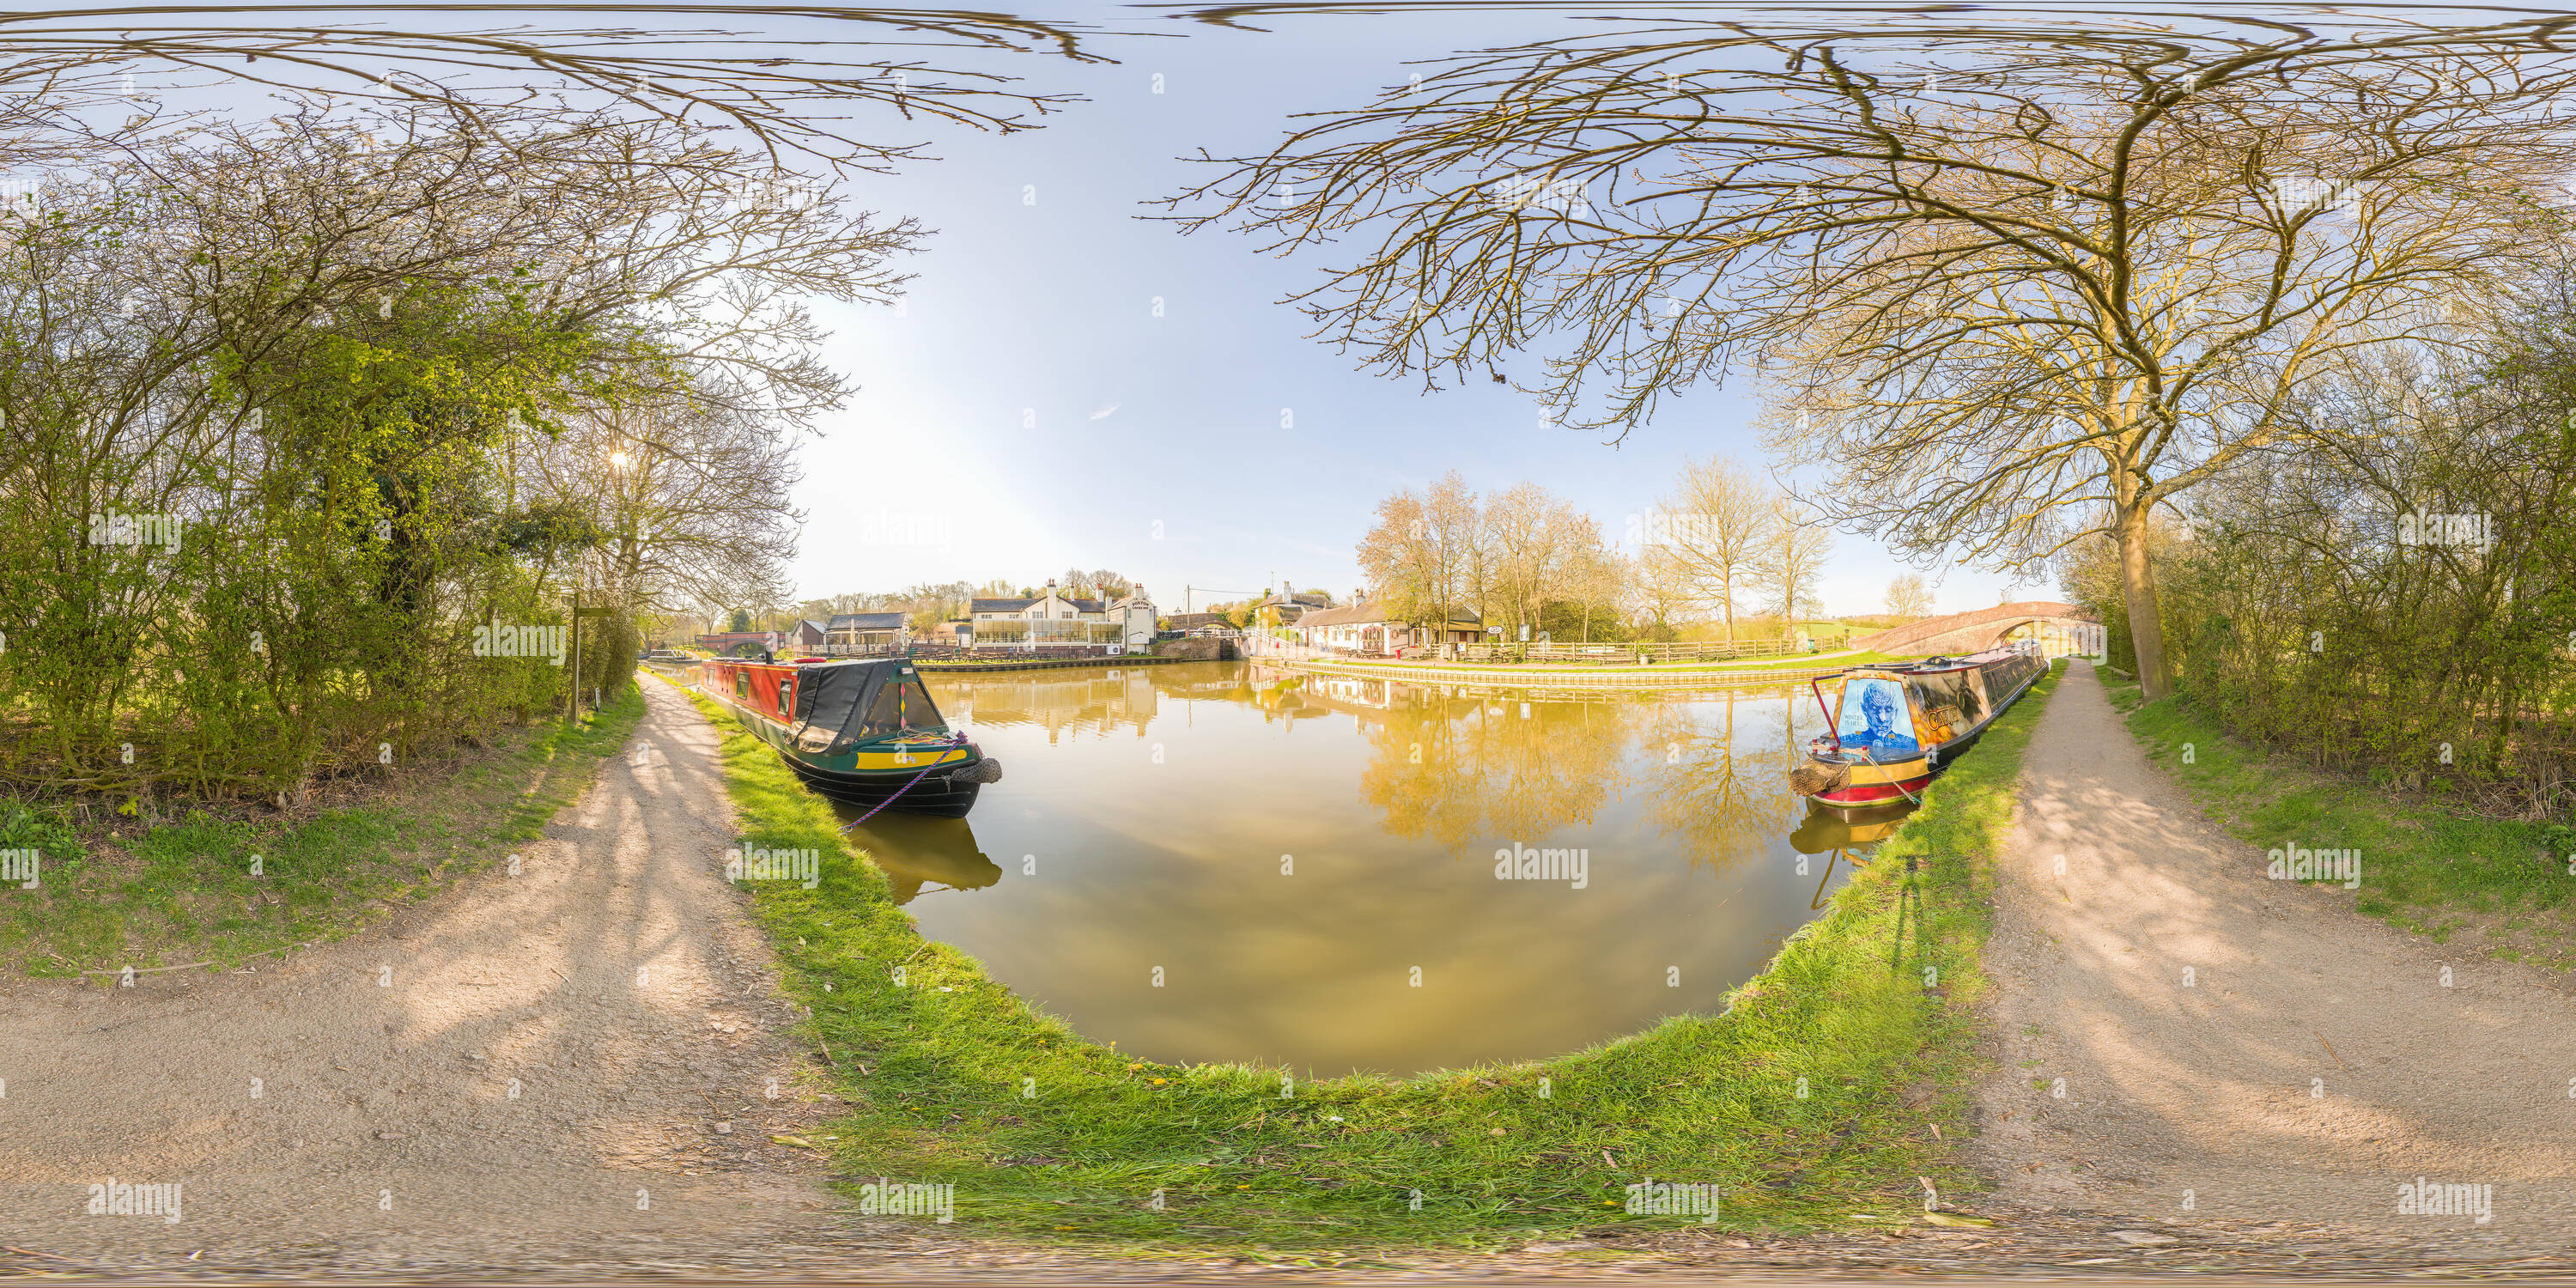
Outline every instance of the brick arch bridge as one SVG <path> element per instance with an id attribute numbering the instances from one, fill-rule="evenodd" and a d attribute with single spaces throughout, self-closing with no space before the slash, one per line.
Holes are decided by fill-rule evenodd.
<path id="1" fill-rule="evenodd" d="M 2020 601 L 1967 612 L 1929 618 L 1852 639 L 1849 646 L 1899 656 L 1962 655 L 1997 646 L 2016 628 L 2033 625 L 2067 628 L 2098 626 L 2098 619 L 2072 605 L 2054 601 Z"/>

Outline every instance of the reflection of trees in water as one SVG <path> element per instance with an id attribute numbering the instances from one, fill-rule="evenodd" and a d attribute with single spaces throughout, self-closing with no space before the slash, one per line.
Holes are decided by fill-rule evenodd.
<path id="1" fill-rule="evenodd" d="M 1800 798 L 1787 786 L 1787 773 L 1803 754 L 1796 733 L 1796 705 L 1776 694 L 1742 695 L 1723 693 L 1712 699 L 1723 707 L 1715 728 L 1704 727 L 1692 709 L 1679 705 L 1656 705 L 1645 731 L 1646 747 L 1657 754 L 1667 781 L 1652 795 L 1646 814 L 1655 825 L 1681 842 L 1692 864 L 1721 872 L 1766 851 L 1800 816 Z M 1747 751 L 1739 743 L 1739 720 L 1754 749 Z M 1776 727 L 1768 717 L 1778 711 Z"/>
<path id="2" fill-rule="evenodd" d="M 1456 851 L 1485 838 L 1531 841 L 1569 824 L 1590 823 L 1601 807 L 1618 796 L 1629 781 L 1622 761 L 1638 709 L 1629 702 L 1528 699 L 1529 718 L 1521 718 L 1523 696 L 1451 698 L 1434 689 L 1389 684 L 1383 709 L 1362 709 L 1362 729 L 1374 750 L 1361 782 L 1361 800 L 1383 811 L 1386 831 L 1401 838 L 1428 837 Z"/>

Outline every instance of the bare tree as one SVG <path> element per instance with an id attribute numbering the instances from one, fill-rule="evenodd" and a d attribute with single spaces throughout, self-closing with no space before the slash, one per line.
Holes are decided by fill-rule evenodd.
<path id="1" fill-rule="evenodd" d="M 1442 639 L 1461 599 L 1468 595 L 1468 571 L 1483 533 L 1477 498 L 1454 469 L 1423 490 L 1399 492 L 1381 501 L 1373 524 L 1355 554 L 1372 592 L 1389 611 L 1408 623 L 1435 623 Z"/>
<path id="2" fill-rule="evenodd" d="M 1668 546 L 1648 545 L 1629 557 L 1630 571 L 1627 579 L 1630 609 L 1635 626 L 1649 630 L 1660 639 L 1671 639 L 1677 616 L 1695 600 L 1690 573 Z"/>
<path id="3" fill-rule="evenodd" d="M 800 515 L 783 502 L 799 478 L 792 438 L 783 425 L 713 403 L 674 402 L 603 407 L 574 417 L 552 438 L 538 436 L 525 458 L 532 498 L 595 503 L 616 602 L 639 611 L 668 611 L 713 598 L 786 602 L 785 564 L 795 553 Z M 799 616 L 836 611 L 825 601 L 797 606 Z"/>
<path id="4" fill-rule="evenodd" d="M 880 170 L 917 154 L 918 146 L 864 137 L 851 125 L 854 107 L 883 108 L 906 122 L 935 121 L 1008 133 L 1070 100 L 1013 89 L 1008 76 L 933 64 L 911 54 L 930 50 L 1041 51 L 1079 62 L 1106 61 L 1080 48 L 1078 28 L 993 13 L 750 4 L 659 7 L 659 15 L 700 14 L 734 25 L 774 17 L 839 25 L 838 40 L 783 46 L 773 33 L 718 29 L 686 33 L 615 27 L 461 29 L 445 24 L 405 28 L 401 15 L 445 17 L 453 8 L 428 2 L 372 5 L 365 25 L 207 24 L 201 6 L 147 5 L 108 11 L 59 9 L 0 14 L 0 101 L 42 101 L 46 128 L 87 132 L 68 115 L 71 106 L 123 107 L 133 114 L 126 132 L 164 122 L 153 92 L 162 83 L 201 84 L 204 77 L 298 96 L 321 93 L 355 101 L 479 111 L 536 97 L 526 78 L 542 73 L 551 91 L 608 103 L 625 119 L 721 124 L 780 158 L 792 152 L 822 159 L 828 166 Z M 586 6 L 502 3 L 485 10 L 534 18 L 596 12 Z"/>
<path id="5" fill-rule="evenodd" d="M 1886 592 L 1885 603 L 1886 610 L 1901 623 L 1916 620 L 1930 615 L 1932 608 L 1932 596 L 1925 578 L 1920 572 L 1906 572 L 1891 580 Z"/>
<path id="6" fill-rule="evenodd" d="M 1440 554 L 1437 543 L 1428 533 L 1421 493 L 1405 489 L 1380 500 L 1372 526 L 1364 533 L 1356 552 L 1357 561 L 1375 599 L 1386 610 L 1406 620 L 1417 620 L 1435 611 L 1445 589 L 1439 584 Z"/>
<path id="7" fill-rule="evenodd" d="M 1594 526 L 1587 541 L 1578 533 L 1574 549 L 1570 553 L 1563 582 L 1566 595 L 1579 605 L 1582 620 L 1580 640 L 1588 644 L 1593 617 L 1600 613 L 1616 619 L 1630 594 L 1631 563 L 1601 541 Z M 1582 518 L 1582 525 L 1592 525 L 1592 519 Z"/>
<path id="8" fill-rule="evenodd" d="M 1914 554 L 1953 549 L 1980 561 L 2025 569 L 2088 532 L 2118 539 L 2140 673 L 2151 696 L 2171 688 L 2143 535 L 2149 513 L 2246 453 L 2311 435 L 2281 409 L 2355 347 L 2454 344 L 2487 304 L 2551 254 L 2564 222 L 2547 203 L 2575 159 L 2576 76 L 2555 60 L 2551 18 L 2463 29 L 2345 22 L 2342 31 L 2086 27 L 2080 36 L 1890 26 L 1887 45 L 1845 29 L 1741 26 L 1615 33 L 1461 56 L 1414 88 L 1312 125 L 1179 199 L 1214 203 L 1196 222 L 1239 217 L 1281 252 L 1312 244 L 1364 248 L 1303 299 L 1326 333 L 1389 372 L 1492 369 L 1533 344 L 1553 348 L 1538 394 L 1566 422 L 1627 432 L 1672 392 L 1738 367 L 1760 372 L 1775 395 L 1774 449 L 1831 467 L 1830 517 Z"/>
<path id="9" fill-rule="evenodd" d="M 1545 599 L 1565 577 L 1575 552 L 1599 544 L 1598 524 L 1537 484 L 1524 482 L 1491 496 L 1485 506 L 1483 527 L 1489 555 L 1488 621 L 1505 614 L 1516 627 L 1536 627 Z"/>
<path id="10" fill-rule="evenodd" d="M 1775 491 L 1730 459 L 1716 456 L 1686 464 L 1673 494 L 1660 503 L 1647 538 L 1658 545 L 1670 570 L 1685 580 L 1698 601 L 1715 607 L 1722 617 L 1729 643 L 1735 639 L 1741 591 L 1757 576 L 1764 554 L 1775 538 L 1778 521 Z"/>
<path id="11" fill-rule="evenodd" d="M 1823 612 L 1816 595 L 1816 585 L 1832 546 L 1832 530 L 1793 501 L 1783 497 L 1772 502 L 1769 538 L 1757 557 L 1757 574 L 1784 620 L 1784 633 L 1794 635 L 1799 614 Z"/>

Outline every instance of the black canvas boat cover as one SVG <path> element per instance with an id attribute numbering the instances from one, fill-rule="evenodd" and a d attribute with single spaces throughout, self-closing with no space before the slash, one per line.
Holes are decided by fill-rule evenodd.
<path id="1" fill-rule="evenodd" d="M 800 748 L 815 754 L 828 754 L 846 747 L 856 734 L 861 715 L 882 679 L 893 674 L 900 659 L 873 659 L 868 661 L 799 667 L 794 710 L 799 727 L 794 738 Z"/>

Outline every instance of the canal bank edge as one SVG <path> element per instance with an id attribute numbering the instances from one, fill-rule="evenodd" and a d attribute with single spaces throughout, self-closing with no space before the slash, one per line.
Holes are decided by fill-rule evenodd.
<path id="1" fill-rule="evenodd" d="M 1718 1016 L 1676 1015 L 1640 1033 L 1552 1059 L 1395 1078 L 1359 1075 L 1310 1084 L 1247 1065 L 1152 1065 L 1087 1040 L 985 976 L 971 956 L 920 936 L 877 872 L 843 838 L 828 804 L 806 793 L 773 753 L 690 693 L 722 735 L 722 766 L 747 847 L 817 852 L 818 887 L 757 883 L 752 911 L 778 948 L 783 987 L 813 1015 L 816 1069 L 847 1109 L 812 1145 L 829 1154 L 838 1184 L 866 1212 L 880 1182 L 952 1186 L 953 1231 L 1117 1252 L 1488 1247 L 1586 1234 L 1690 1243 L 1720 1233 L 1875 1228 L 1926 1220 L 1918 1177 L 1933 1179 L 1947 1199 L 1977 1184 L 1949 1147 L 1968 1131 L 1994 855 L 2013 820 L 2020 755 L 2065 665 L 2060 662 L 1926 796 L 1926 804 Z M 1715 1184 L 1723 1196 L 1715 1218 L 1629 1213 L 1632 1188 L 1648 1181 Z"/>

